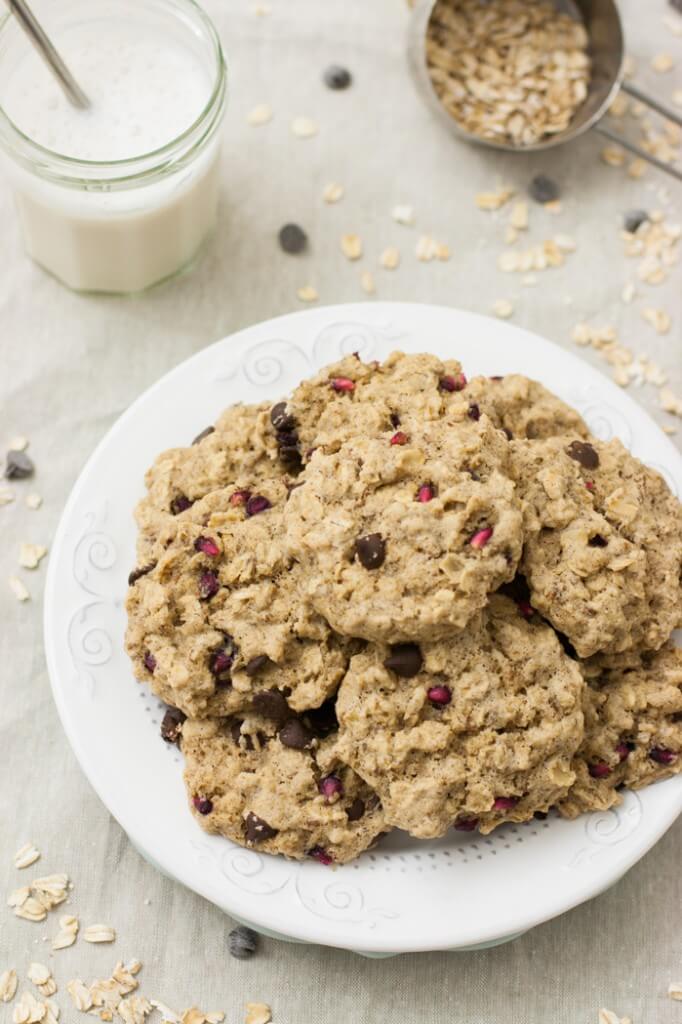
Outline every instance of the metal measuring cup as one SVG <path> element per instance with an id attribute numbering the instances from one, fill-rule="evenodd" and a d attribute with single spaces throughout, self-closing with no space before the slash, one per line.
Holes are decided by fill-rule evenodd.
<path id="1" fill-rule="evenodd" d="M 513 153 L 545 150 L 570 141 L 592 128 L 607 138 L 681 181 L 682 172 L 675 167 L 663 162 L 599 122 L 620 90 L 656 111 L 675 124 L 682 126 L 682 116 L 624 79 L 624 40 L 621 20 L 615 0 L 555 0 L 557 8 L 582 21 L 589 36 L 589 52 L 592 66 L 587 98 L 575 113 L 568 128 L 529 145 L 517 146 L 505 140 L 482 138 L 464 129 L 444 108 L 433 86 L 426 61 L 426 33 L 437 0 L 417 0 L 411 16 L 408 41 L 408 55 L 411 69 L 420 93 L 432 111 L 451 133 L 470 142 Z"/>

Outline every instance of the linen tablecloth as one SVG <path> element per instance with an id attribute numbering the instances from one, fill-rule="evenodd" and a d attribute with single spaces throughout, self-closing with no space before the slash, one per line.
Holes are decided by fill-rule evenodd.
<path id="1" fill-rule="evenodd" d="M 83 941 L 52 956 L 43 938 L 56 927 L 17 920 L 7 906 L 0 914 L 0 972 L 14 966 L 22 976 L 33 959 L 54 965 L 63 1022 L 79 1019 L 64 989 L 69 978 L 106 977 L 117 959 L 142 959 L 141 989 L 175 1008 L 223 1009 L 230 1023 L 242 1021 L 247 1000 L 271 1003 L 275 1024 L 370 1022 L 454 1024 L 591 1024 L 603 1006 L 640 1024 L 682 1023 L 682 1005 L 667 998 L 668 982 L 682 979 L 680 821 L 612 891 L 503 947 L 469 954 L 430 954 L 371 962 L 349 953 L 264 940 L 255 958 L 241 963 L 227 955 L 229 921 L 220 911 L 161 876 L 141 859 L 85 781 L 64 736 L 50 695 L 42 644 L 40 603 L 46 564 L 33 573 L 16 568 L 22 540 L 49 546 L 66 496 L 94 445 L 139 392 L 188 355 L 237 328 L 297 308 L 296 289 L 313 284 L 323 303 L 361 300 L 360 270 L 373 268 L 379 298 L 437 302 L 488 313 L 497 299 L 511 299 L 515 321 L 569 348 L 575 323 L 613 324 L 623 344 L 656 360 L 682 394 L 679 266 L 657 288 L 638 284 L 634 303 L 622 302 L 623 285 L 636 278 L 634 262 L 625 259 L 619 230 L 624 212 L 634 208 L 659 209 L 673 222 L 681 188 L 654 169 L 638 180 L 600 160 L 603 141 L 593 134 L 545 155 L 508 157 L 457 143 L 427 114 L 411 83 L 404 58 L 408 11 L 402 0 L 273 0 L 259 6 L 249 0 L 205 0 L 223 38 L 230 71 L 230 97 L 225 129 L 222 208 L 218 228 L 193 272 L 135 299 L 72 295 L 25 258 L 8 187 L 0 184 L 1 265 L 0 284 L 0 448 L 22 433 L 39 470 L 33 483 L 0 512 L 0 874 L 7 894 L 31 875 L 65 870 L 76 884 L 69 907 L 85 924 L 103 921 L 117 928 L 116 946 L 90 946 Z M 561 183 L 563 211 L 554 218 L 530 204 L 534 238 L 570 233 L 578 246 L 560 269 L 542 272 L 535 287 L 496 269 L 506 218 L 477 210 L 474 195 L 507 181 L 521 192 L 540 170 Z M 622 2 L 629 51 L 638 61 L 637 80 L 668 101 L 681 83 L 682 41 L 663 20 L 673 9 L 662 0 Z M 310 236 L 309 253 L 294 259 L 278 250 L 275 233 L 288 220 L 302 224 Z M 420 263 L 413 256 L 416 238 L 431 233 L 452 248 L 449 262 Z M 348 66 L 355 78 L 350 91 L 331 93 L 321 82 L 322 70 L 332 62 Z M 359 232 L 366 254 L 361 264 L 347 262 L 338 247 L 341 234 Z M 34 869 L 15 871 L 12 854 L 29 839 L 43 852 Z M 673 331 L 658 335 L 640 314 L 649 305 L 672 315 Z M 632 390 L 659 422 L 674 422 L 660 410 L 655 386 Z M 316 137 L 295 139 L 289 121 L 301 114 L 318 123 Z M 390 219 L 395 204 L 413 205 L 418 227 L 409 230 Z M 247 113 L 260 103 L 272 105 L 273 120 L 258 129 L 247 124 Z M 378 267 L 378 255 L 390 244 L 401 249 L 401 265 L 392 272 Z M 31 591 L 31 601 L 18 604 L 5 581 L 19 573 Z M 344 200 L 329 207 L 321 198 L 329 180 L 345 186 Z M 649 63 L 657 53 L 671 52 L 677 67 L 658 75 Z M 22 501 L 27 489 L 42 495 L 43 506 L 31 512 Z M 581 351 L 586 359 L 605 367 L 601 354 L 590 347 Z M 10 1019 L 12 1004 L 0 1006 L 0 1021 Z"/>

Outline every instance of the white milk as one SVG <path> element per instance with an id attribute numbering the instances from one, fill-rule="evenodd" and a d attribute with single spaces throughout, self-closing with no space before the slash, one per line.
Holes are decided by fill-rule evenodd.
<path id="1" fill-rule="evenodd" d="M 9 165 L 28 252 L 37 262 L 74 289 L 122 292 L 139 291 L 174 273 L 191 260 L 214 223 L 218 196 L 219 123 L 222 112 L 222 95 L 204 127 L 200 123 L 210 105 L 218 73 L 202 55 L 186 23 L 158 21 L 159 0 L 152 4 L 154 18 L 145 21 L 145 0 L 118 0 L 120 16 L 110 3 L 88 0 L 90 16 L 55 31 L 56 46 L 93 104 L 87 112 L 74 109 L 33 50 L 26 48 L 19 62 L 4 76 L 0 104 L 16 130 L 47 151 L 48 175 L 34 172 L 41 163 L 40 151 L 29 146 L 30 160 L 15 160 Z M 138 159 L 138 165 L 111 167 L 112 162 Z M 147 156 L 173 143 L 167 155 Z M 176 141 L 190 129 L 187 142 Z"/>

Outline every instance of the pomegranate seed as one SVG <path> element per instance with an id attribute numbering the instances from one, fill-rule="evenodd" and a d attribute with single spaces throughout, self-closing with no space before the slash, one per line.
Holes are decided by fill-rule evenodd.
<path id="1" fill-rule="evenodd" d="M 612 771 L 611 767 L 606 762 L 595 762 L 597 763 L 590 764 L 588 769 L 591 777 L 600 779 L 608 777 Z"/>
<path id="2" fill-rule="evenodd" d="M 417 501 L 424 503 L 430 502 L 434 497 L 434 490 L 432 486 L 428 484 L 424 484 L 419 487 L 417 494 Z"/>
<path id="3" fill-rule="evenodd" d="M 170 502 L 170 509 L 172 514 L 177 515 L 191 507 L 193 503 L 189 498 L 184 495 L 179 495 Z"/>
<path id="4" fill-rule="evenodd" d="M 618 755 L 621 763 L 627 760 L 634 747 L 634 745 L 627 742 L 620 742 L 616 748 L 616 752 Z"/>
<path id="5" fill-rule="evenodd" d="M 203 815 L 208 815 L 213 809 L 213 804 L 210 799 L 197 796 L 193 796 L 193 805 L 198 812 Z"/>
<path id="6" fill-rule="evenodd" d="M 528 601 L 520 600 L 517 603 L 518 608 L 521 615 L 524 619 L 528 620 L 532 618 L 534 613 L 534 610 Z"/>
<path id="7" fill-rule="evenodd" d="M 220 553 L 220 549 L 214 540 L 209 537 L 200 536 L 195 540 L 194 545 L 195 550 L 203 553 L 211 557 L 217 557 Z"/>
<path id="8" fill-rule="evenodd" d="M 343 785 L 341 780 L 335 775 L 328 775 L 320 780 L 318 784 L 319 792 L 329 801 L 336 797 L 343 797 Z"/>
<path id="9" fill-rule="evenodd" d="M 203 600 L 210 600 L 217 593 L 220 588 L 220 584 L 216 575 L 212 572 L 203 572 L 199 578 L 199 597 Z"/>
<path id="10" fill-rule="evenodd" d="M 344 392 L 348 393 L 353 391 L 355 388 L 355 382 L 348 378 L 341 377 L 331 379 L 331 388 L 337 392 Z"/>
<path id="11" fill-rule="evenodd" d="M 320 846 L 316 846 L 308 851 L 308 855 L 327 867 L 333 863 L 333 857 Z"/>
<path id="12" fill-rule="evenodd" d="M 493 528 L 487 527 L 478 531 L 470 538 L 470 545 L 476 549 L 481 549 L 486 546 L 493 534 Z"/>
<path id="13" fill-rule="evenodd" d="M 155 657 L 150 653 L 152 652 L 147 651 L 144 656 L 143 661 L 145 666 L 149 672 L 153 674 L 157 666 L 157 662 Z"/>
<path id="14" fill-rule="evenodd" d="M 494 799 L 493 809 L 498 810 L 512 810 L 517 804 L 520 798 L 516 797 L 507 797 L 501 796 Z"/>
<path id="15" fill-rule="evenodd" d="M 439 380 L 439 389 L 448 392 L 457 392 L 463 390 L 467 384 L 467 379 L 464 373 L 462 372 L 455 375 L 446 375 Z"/>
<path id="16" fill-rule="evenodd" d="M 454 828 L 459 831 L 470 832 L 476 830 L 479 822 L 478 819 L 463 819 L 465 818 L 455 821 Z"/>
<path id="17" fill-rule="evenodd" d="M 246 515 L 249 517 L 253 516 L 271 508 L 271 503 L 266 497 L 259 495 L 254 495 L 250 497 L 246 503 Z"/>
<path id="18" fill-rule="evenodd" d="M 225 648 L 220 648 L 212 653 L 209 664 L 211 673 L 215 676 L 220 676 L 232 667 L 234 660 L 234 656 L 233 652 L 229 651 Z"/>
<path id="19" fill-rule="evenodd" d="M 672 765 L 676 760 L 678 755 L 673 751 L 667 748 L 662 748 L 658 747 L 652 749 L 649 753 L 649 757 L 654 761 L 662 765 Z"/>
<path id="20" fill-rule="evenodd" d="M 585 484 L 586 488 L 590 491 L 594 491 L 594 486 L 595 486 L 593 481 L 586 481 Z"/>
<path id="21" fill-rule="evenodd" d="M 404 445 L 409 441 L 408 435 L 401 431 L 397 431 L 390 439 L 390 445 Z"/>
<path id="22" fill-rule="evenodd" d="M 443 685 L 439 685 L 429 688 L 427 691 L 427 697 L 432 704 L 437 707 L 446 707 L 451 701 L 452 697 L 452 693 L 449 687 Z"/>
<path id="23" fill-rule="evenodd" d="M 231 495 L 229 500 L 231 505 L 236 506 L 246 505 L 251 496 L 251 492 L 247 490 L 237 490 Z"/>

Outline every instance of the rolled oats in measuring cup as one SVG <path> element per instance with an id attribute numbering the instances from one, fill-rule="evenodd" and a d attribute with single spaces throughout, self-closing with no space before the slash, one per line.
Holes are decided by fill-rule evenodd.
<path id="1" fill-rule="evenodd" d="M 29 255 L 73 290 L 136 293 L 176 273 L 192 260 L 214 224 L 218 200 L 220 132 L 225 103 L 226 71 L 220 43 L 212 23 L 192 0 L 35 0 L 33 5 L 66 62 L 92 102 L 87 111 L 72 106 L 11 15 L 0 22 L 0 143 L 4 167 L 12 183 Z"/>

